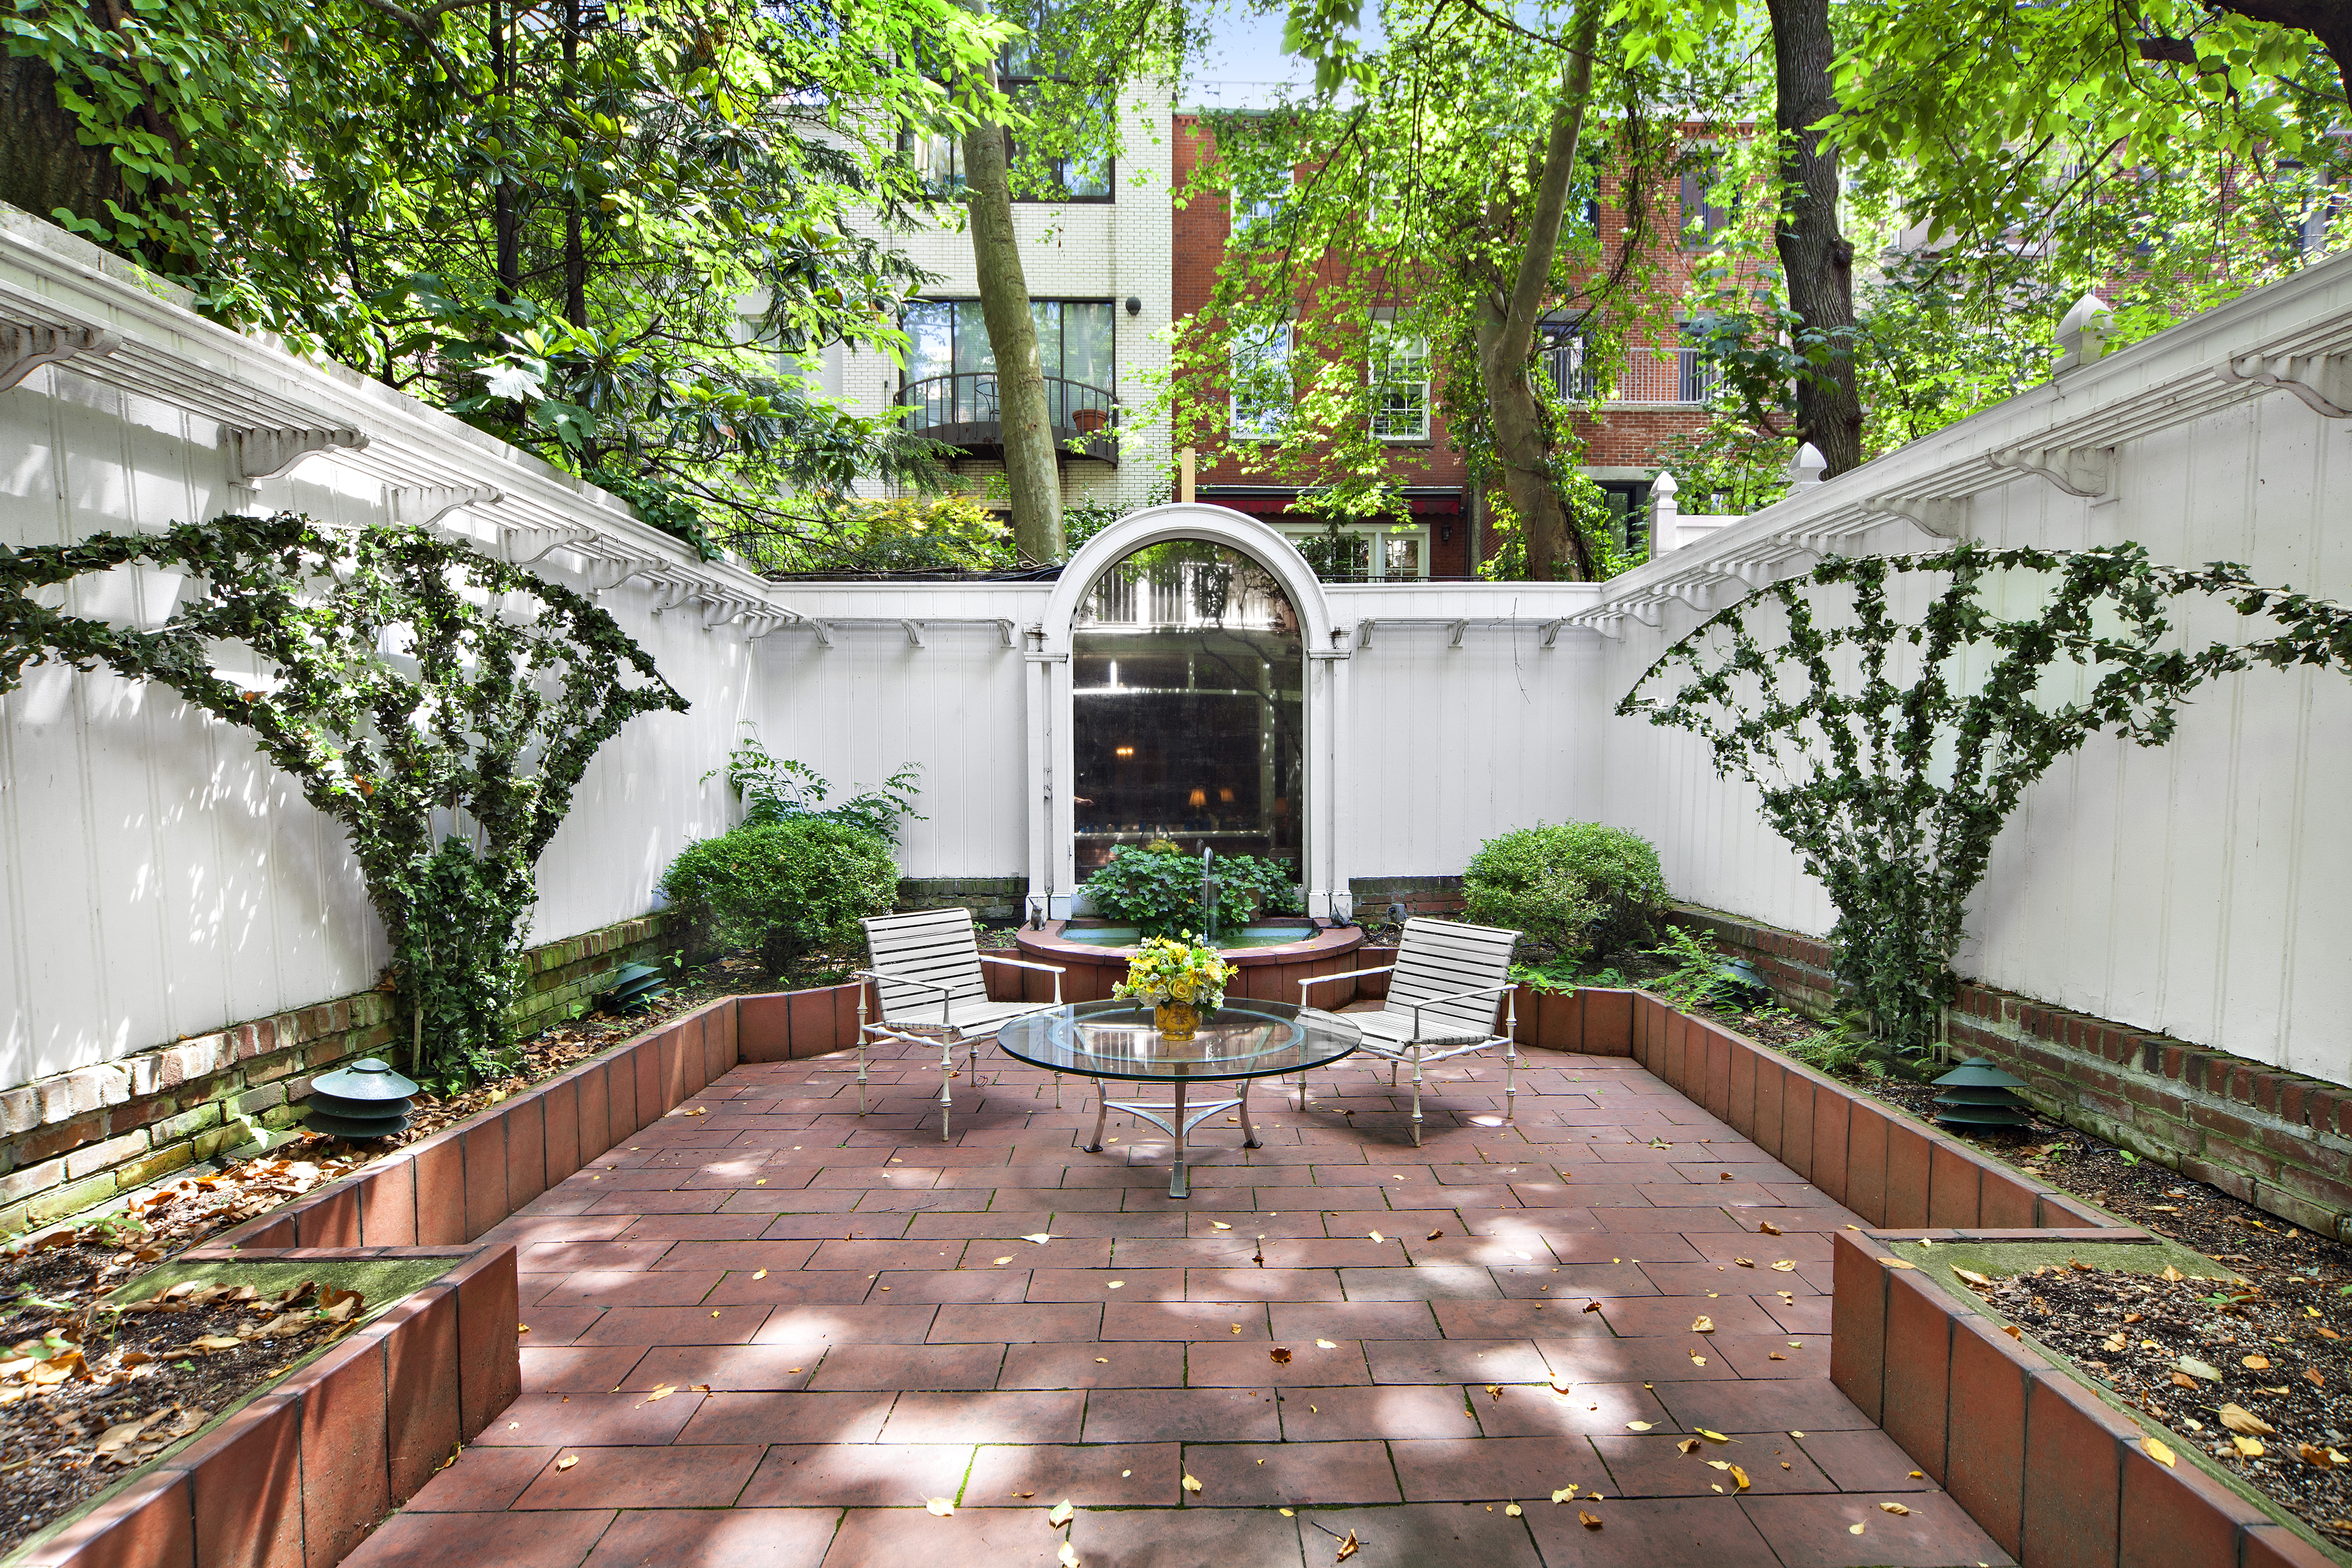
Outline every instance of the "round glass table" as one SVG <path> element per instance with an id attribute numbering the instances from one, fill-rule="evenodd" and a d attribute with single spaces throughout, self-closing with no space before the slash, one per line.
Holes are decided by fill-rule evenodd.
<path id="1" fill-rule="evenodd" d="M 1194 1039 L 1178 1042 L 1163 1038 L 1154 1026 L 1150 1009 L 1122 999 L 1068 1004 L 1008 1020 L 996 1036 L 1000 1049 L 1029 1065 L 1094 1079 L 1098 1098 L 1097 1120 L 1087 1151 L 1099 1153 L 1108 1110 L 1118 1109 L 1168 1131 L 1175 1141 L 1170 1197 L 1189 1197 L 1187 1140 L 1192 1128 L 1212 1114 L 1238 1107 L 1246 1148 L 1260 1147 L 1248 1118 L 1247 1097 L 1252 1080 L 1323 1067 L 1355 1051 L 1361 1038 L 1357 1027 L 1339 1016 L 1276 1001 L 1237 999 L 1202 1018 Z M 1108 1084 L 1114 1080 L 1168 1084 L 1172 1090 L 1172 1103 L 1108 1100 Z M 1194 1083 L 1236 1081 L 1242 1086 L 1237 1097 L 1202 1100 L 1187 1099 Z"/>

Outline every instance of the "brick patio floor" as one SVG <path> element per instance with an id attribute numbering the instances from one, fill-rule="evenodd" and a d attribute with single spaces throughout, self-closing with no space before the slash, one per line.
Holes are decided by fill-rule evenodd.
<path id="1" fill-rule="evenodd" d="M 872 1114 L 858 1118 L 850 1057 L 741 1066 L 493 1231 L 520 1247 L 523 1396 L 350 1560 L 354 1568 L 772 1568 L 1053 1564 L 1066 1537 L 1087 1568 L 1330 1564 L 1351 1531 L 1363 1565 L 1701 1564 L 1713 1567 L 2007 1563 L 2010 1560 L 1827 1380 L 1831 1232 L 1856 1218 L 1628 1060 L 1529 1052 L 1515 1124 L 1504 1122 L 1499 1058 L 1433 1077 L 1426 1145 L 1417 1150 L 1383 1074 L 1344 1063 L 1302 1116 L 1285 1094 L 1254 1096 L 1259 1151 L 1223 1115 L 1202 1124 L 1190 1202 L 1168 1198 L 1165 1137 L 1115 1116 L 1102 1155 L 1082 1151 L 1093 1104 L 1073 1079 L 1056 1112 L 1050 1078 L 984 1050 L 979 1087 L 960 1077 L 953 1139 L 940 1142 L 935 1069 L 919 1058 L 877 1062 Z M 1550 1494 L 1572 1485 L 1603 1523 L 1596 1531 Z M 1065 1498 L 1078 1510 L 1067 1532 L 1045 1518 Z M 1702 1428 L 1731 1439 L 1679 1451 Z"/>

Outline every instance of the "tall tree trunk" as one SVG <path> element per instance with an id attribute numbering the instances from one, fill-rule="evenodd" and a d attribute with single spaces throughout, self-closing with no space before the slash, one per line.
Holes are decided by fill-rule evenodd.
<path id="1" fill-rule="evenodd" d="M 503 25 L 500 5 L 493 0 L 487 13 L 492 74 L 493 123 L 501 133 L 499 178 L 495 190 L 493 213 L 496 300 L 502 305 L 512 305 L 520 291 L 520 226 L 513 184 L 515 165 L 510 137 L 507 136 L 504 117 L 512 109 L 512 40 Z"/>
<path id="2" fill-rule="evenodd" d="M 1827 358 L 1798 380 L 1796 421 L 1802 437 L 1821 451 L 1830 478 L 1860 465 L 1862 458 L 1862 423 L 1853 362 L 1853 245 L 1838 234 L 1839 163 L 1835 151 L 1824 146 L 1817 127 L 1838 108 L 1830 71 L 1834 56 L 1827 0 L 1769 0 L 1777 80 L 1777 120 L 1782 193 L 1775 242 L 1787 282 L 1789 302 L 1807 337 L 1819 342 Z"/>
<path id="3" fill-rule="evenodd" d="M 1488 289 L 1480 295 L 1475 330 L 1491 427 L 1507 502 L 1524 531 L 1529 575 L 1550 581 L 1566 566 L 1574 580 L 1591 580 L 1596 571 L 1591 543 L 1574 525 L 1551 469 L 1550 441 L 1528 373 L 1537 323 L 1547 297 L 1591 89 L 1591 60 L 1602 9 L 1601 0 L 1579 0 L 1536 190 L 1533 216 L 1507 295 Z"/>
<path id="4" fill-rule="evenodd" d="M 564 242 L 565 320 L 576 328 L 587 326 L 585 298 L 586 271 L 579 183 L 580 170 L 577 159 L 572 171 L 566 213 Z M 563 14 L 563 37 L 564 92 L 568 98 L 577 94 L 578 50 L 582 26 L 579 0 L 565 0 Z"/>
<path id="5" fill-rule="evenodd" d="M 979 293 L 996 371 L 999 410 L 1016 551 L 1025 563 L 1058 560 L 1065 543 L 1058 466 L 1038 340 L 1012 212 L 1006 132 L 1001 125 L 982 120 L 963 139 L 965 175 Z M 983 75 L 987 87 L 995 88 L 993 65 Z"/>
<path id="6" fill-rule="evenodd" d="M 0 199 L 49 220 L 59 208 L 89 220 L 107 222 L 109 200 L 130 205 L 119 171 L 108 148 L 84 145 L 79 140 L 79 118 L 58 101 L 58 78 L 44 62 L 27 58 L 0 58 Z"/>

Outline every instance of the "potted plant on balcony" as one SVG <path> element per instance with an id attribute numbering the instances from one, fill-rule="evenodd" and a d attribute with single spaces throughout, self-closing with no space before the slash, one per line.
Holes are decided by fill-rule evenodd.
<path id="1" fill-rule="evenodd" d="M 1235 970 L 1213 949 L 1200 943 L 1197 936 L 1188 935 L 1182 940 L 1160 936 L 1144 941 L 1129 962 L 1127 980 L 1114 986 L 1114 995 L 1151 1005 L 1155 1026 L 1164 1040 L 1181 1042 L 1194 1038 L 1202 1010 L 1213 1015 L 1223 1005 L 1223 987 Z"/>

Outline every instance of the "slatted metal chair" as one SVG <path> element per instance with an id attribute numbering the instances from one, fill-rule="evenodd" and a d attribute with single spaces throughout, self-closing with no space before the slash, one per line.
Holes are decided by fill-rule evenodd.
<path id="1" fill-rule="evenodd" d="M 1390 977 L 1384 1007 L 1379 1012 L 1350 1012 L 1345 1017 L 1361 1032 L 1360 1050 L 1390 1060 L 1393 1088 L 1402 1064 L 1411 1064 L 1413 1091 L 1412 1123 L 1415 1147 L 1421 1144 L 1423 1118 L 1421 1102 L 1424 1066 L 1501 1046 L 1505 1047 L 1507 1121 L 1516 1116 L 1516 986 L 1507 971 L 1521 931 L 1418 917 L 1407 920 L 1394 964 L 1301 981 L 1301 1006 L 1307 1006 L 1312 988 L 1335 982 L 1387 973 Z M 1298 1085 L 1300 1110 L 1312 1103 L 1305 1072 Z"/>
<path id="2" fill-rule="evenodd" d="M 971 912 L 960 908 L 865 919 L 871 966 L 855 976 L 870 984 L 859 993 L 858 1063 L 859 1114 L 866 1113 L 867 1045 L 879 1038 L 940 1049 L 942 1138 L 948 1138 L 953 1049 L 962 1044 L 977 1084 L 977 1047 L 1011 1018 L 1060 1005 L 1062 968 L 979 951 Z M 1054 974 L 1054 1000 L 1049 1004 L 990 1000 L 983 971 L 983 961 Z M 879 1001 L 879 1019 L 868 1022 L 868 991 Z"/>

